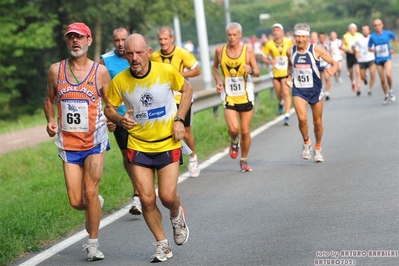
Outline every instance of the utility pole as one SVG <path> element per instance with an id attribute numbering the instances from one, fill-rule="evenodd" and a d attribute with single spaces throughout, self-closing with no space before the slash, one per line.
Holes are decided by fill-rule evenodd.
<path id="1" fill-rule="evenodd" d="M 179 16 L 175 15 L 173 20 L 174 24 L 175 41 L 175 45 L 181 47 L 182 45 L 181 35 L 180 24 Z"/>
<path id="2" fill-rule="evenodd" d="M 231 19 L 229 5 L 229 0 L 224 0 L 225 17 L 226 23 L 226 27 L 230 22 L 231 24 Z"/>
<path id="3" fill-rule="evenodd" d="M 212 89 L 210 63 L 209 50 L 207 32 L 205 16 L 203 0 L 194 0 L 195 15 L 196 19 L 197 32 L 200 50 L 200 54 L 203 80 L 205 89 L 208 90 Z"/>

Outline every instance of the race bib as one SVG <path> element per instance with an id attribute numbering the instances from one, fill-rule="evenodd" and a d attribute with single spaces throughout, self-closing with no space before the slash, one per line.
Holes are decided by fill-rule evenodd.
<path id="1" fill-rule="evenodd" d="M 277 62 L 274 66 L 276 69 L 281 70 L 287 70 L 288 66 L 288 60 L 286 56 L 282 56 L 284 57 L 276 57 Z"/>
<path id="2" fill-rule="evenodd" d="M 245 85 L 244 78 L 242 77 L 226 77 L 225 82 L 226 82 L 225 85 L 226 94 L 229 96 L 241 96 L 245 94 Z"/>
<path id="3" fill-rule="evenodd" d="M 89 132 L 89 125 L 88 110 L 89 104 L 87 100 L 70 99 L 61 101 L 62 115 L 62 130 L 69 132 Z"/>
<path id="4" fill-rule="evenodd" d="M 294 84 L 296 88 L 313 88 L 313 75 L 310 65 L 301 65 L 297 67 L 294 70 L 295 75 Z"/>
<path id="5" fill-rule="evenodd" d="M 376 56 L 379 57 L 388 57 L 389 55 L 388 44 L 383 44 L 381 45 L 377 45 L 375 49 L 376 49 Z"/>

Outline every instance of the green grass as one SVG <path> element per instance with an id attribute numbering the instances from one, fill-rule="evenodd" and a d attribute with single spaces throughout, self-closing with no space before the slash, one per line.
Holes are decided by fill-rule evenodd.
<path id="1" fill-rule="evenodd" d="M 42 125 L 46 123 L 46 119 L 45 118 L 43 109 L 38 109 L 31 115 L 25 115 L 20 117 L 16 120 L 11 121 L 7 120 L 0 120 L 0 134 L 7 133 L 19 130 L 30 128 L 36 126 Z"/>
<path id="2" fill-rule="evenodd" d="M 61 160 L 57 155 L 57 148 L 52 141 L 37 145 L 38 146 L 0 155 L 0 200 L 1 204 L 0 221 L 0 265 L 6 265 L 28 252 L 41 250 L 61 237 L 69 235 L 83 228 L 84 220 L 84 212 L 79 212 L 69 206 L 64 180 Z M 132 192 L 131 183 L 122 166 L 121 155 L 113 136 L 110 133 L 111 150 L 107 152 L 106 161 L 100 187 L 100 192 L 105 198 L 103 213 L 109 213 L 120 208 L 130 200 Z M 225 149 L 229 144 L 229 139 L 223 113 L 223 108 L 219 107 L 219 117 L 214 117 L 212 110 L 206 110 L 195 114 L 194 119 L 193 131 L 196 139 L 196 149 L 200 162 L 205 160 L 212 155 Z M 256 105 L 252 128 L 256 128 L 275 117 L 277 113 L 277 99 L 270 100 L 270 91 L 260 92 L 260 100 Z M 189 156 L 185 156 L 184 163 L 181 167 L 181 173 L 185 172 Z M 36 123 L 32 121 L 32 125 L 43 124 L 44 118 L 43 113 Z M 10 126 L 10 130 L 19 128 Z"/>

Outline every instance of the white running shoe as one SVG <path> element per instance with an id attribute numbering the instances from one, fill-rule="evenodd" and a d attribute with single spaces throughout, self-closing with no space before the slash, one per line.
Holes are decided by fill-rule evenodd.
<path id="1" fill-rule="evenodd" d="M 385 97 L 382 104 L 385 105 L 387 105 L 389 100 L 389 98 L 390 97 L 386 96 Z"/>
<path id="2" fill-rule="evenodd" d="M 198 164 L 197 155 L 195 155 L 192 159 L 190 156 L 188 167 L 187 167 L 190 173 L 191 177 L 198 177 L 200 174 L 200 169 L 198 168 Z"/>
<path id="3" fill-rule="evenodd" d="M 93 261 L 102 260 L 104 259 L 104 255 L 100 250 L 100 246 L 98 242 L 96 243 L 88 243 L 83 245 L 83 250 L 86 250 L 87 252 L 87 257 L 88 261 Z"/>
<path id="4" fill-rule="evenodd" d="M 314 152 L 314 159 L 316 163 L 320 162 L 324 162 L 324 158 L 322 154 L 322 149 L 315 149 Z"/>
<path id="5" fill-rule="evenodd" d="M 141 202 L 138 196 L 134 196 L 132 200 L 131 209 L 128 211 L 133 215 L 141 215 L 142 213 L 142 209 Z"/>
<path id="6" fill-rule="evenodd" d="M 173 257 L 173 254 L 171 249 L 169 243 L 154 242 L 153 244 L 156 246 L 156 250 L 154 255 L 152 256 L 150 261 L 153 262 L 162 262 Z"/>
<path id="7" fill-rule="evenodd" d="M 184 208 L 180 206 L 180 216 L 175 220 L 174 221 L 171 217 L 172 228 L 173 227 L 174 240 L 177 245 L 182 245 L 186 243 L 189 237 L 189 229 L 186 223 L 186 216 Z"/>
<path id="8" fill-rule="evenodd" d="M 391 102 L 395 102 L 396 98 L 396 97 L 393 93 L 389 93 L 389 98 Z"/>
<path id="9" fill-rule="evenodd" d="M 310 152 L 312 148 L 310 141 L 309 144 L 304 143 L 303 146 L 302 155 L 301 153 L 302 158 L 306 160 L 310 160 L 311 158 L 311 154 Z"/>

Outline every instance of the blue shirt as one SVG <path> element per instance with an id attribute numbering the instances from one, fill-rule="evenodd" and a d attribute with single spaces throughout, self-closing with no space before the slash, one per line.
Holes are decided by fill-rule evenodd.
<path id="1" fill-rule="evenodd" d="M 370 35 L 370 39 L 368 45 L 370 49 L 374 44 L 375 48 L 375 60 L 377 63 L 386 61 L 392 58 L 390 51 L 391 47 L 390 46 L 390 40 L 395 40 L 396 36 L 393 32 L 384 30 L 381 34 L 376 34 L 378 33 L 374 32 Z"/>
<path id="2" fill-rule="evenodd" d="M 100 56 L 101 59 L 103 59 L 104 63 L 110 74 L 112 80 L 118 73 L 119 73 L 129 67 L 129 65 L 128 61 L 124 58 L 120 57 L 116 51 L 115 49 L 111 51 Z M 122 104 L 121 106 L 117 107 L 117 110 L 118 114 L 123 115 L 126 113 L 126 107 Z"/>

